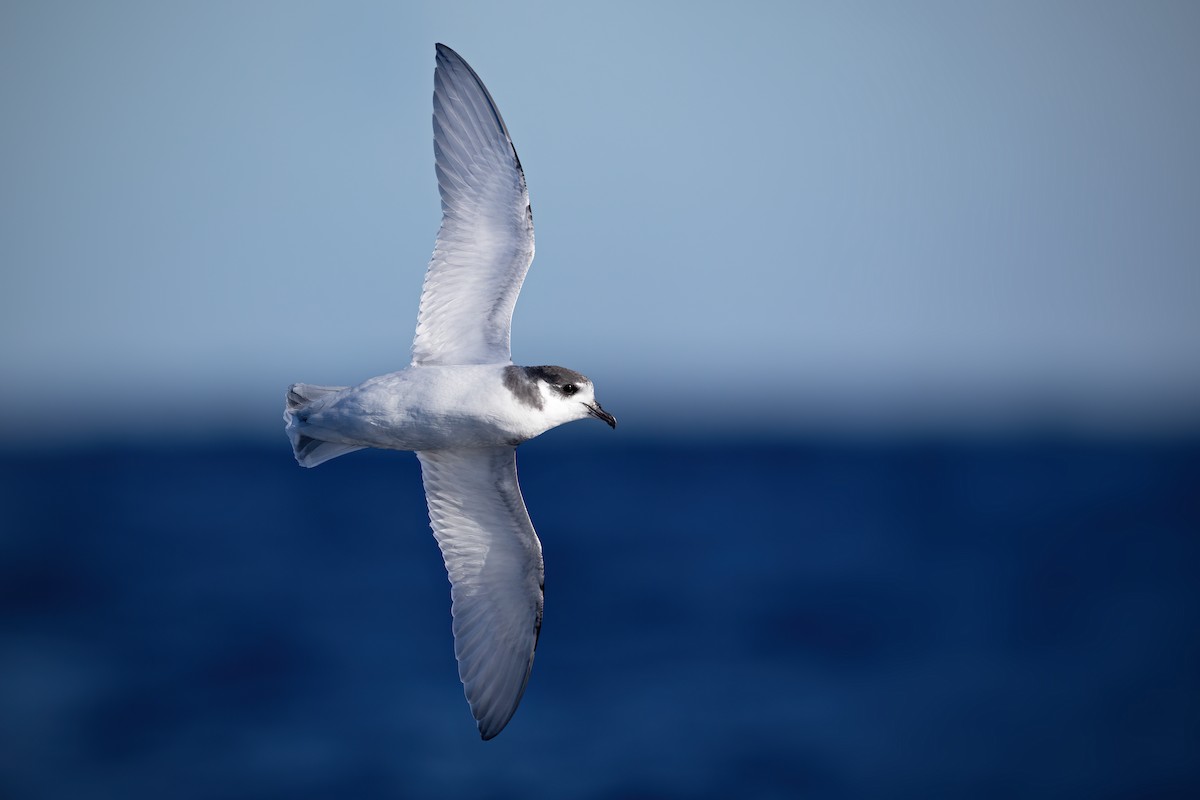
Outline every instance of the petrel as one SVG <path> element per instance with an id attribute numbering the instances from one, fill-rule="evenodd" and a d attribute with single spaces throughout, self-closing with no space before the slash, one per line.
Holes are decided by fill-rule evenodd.
<path id="1" fill-rule="evenodd" d="M 522 498 L 515 463 L 515 446 L 559 425 L 592 416 L 615 428 L 617 420 L 597 403 L 591 381 L 578 372 L 559 366 L 517 366 L 511 362 L 510 333 L 512 310 L 535 252 L 532 216 L 523 169 L 498 108 L 476 72 L 453 49 L 437 43 L 433 103 L 434 153 L 443 217 L 423 285 L 409 367 L 347 388 L 294 383 L 287 391 L 284 418 L 297 462 L 311 468 L 338 456 L 367 447 L 415 451 L 420 461 L 431 526 L 450 578 L 455 652 L 466 697 L 484 741 L 498 735 L 514 714 L 528 681 L 542 620 L 543 566 L 541 547 Z"/>

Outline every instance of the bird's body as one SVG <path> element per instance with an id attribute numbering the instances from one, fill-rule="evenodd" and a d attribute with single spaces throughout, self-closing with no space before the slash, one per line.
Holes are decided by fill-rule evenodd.
<path id="1" fill-rule="evenodd" d="M 615 428 L 615 419 L 596 402 L 590 380 L 563 367 L 512 365 L 509 340 L 512 311 L 534 253 L 532 215 L 521 165 L 498 109 L 478 76 L 453 50 L 438 44 L 434 99 L 434 147 L 443 218 L 422 292 L 410 367 L 347 388 L 294 383 L 287 392 L 284 417 L 297 462 L 308 468 L 364 447 L 416 451 L 421 463 L 430 521 L 450 578 L 455 650 L 466 695 L 484 740 L 495 736 L 514 714 L 528 679 L 542 619 L 543 571 L 541 548 L 516 482 L 515 446 L 556 426 L 591 415 Z"/>
<path id="2" fill-rule="evenodd" d="M 298 453 L 308 443 L 302 439 L 346 446 L 415 451 L 465 447 L 515 446 L 558 425 L 590 415 L 571 404 L 561 408 L 548 402 L 549 383 L 541 389 L 533 375 L 551 368 L 489 365 L 418 366 L 370 379 L 354 387 L 322 387 L 297 384 L 290 391 L 290 404 L 299 409 L 289 417 L 288 432 L 294 436 Z M 318 446 L 314 455 L 300 461 L 305 466 L 315 466 L 325 460 Z M 557 367 L 576 386 L 587 378 Z"/>

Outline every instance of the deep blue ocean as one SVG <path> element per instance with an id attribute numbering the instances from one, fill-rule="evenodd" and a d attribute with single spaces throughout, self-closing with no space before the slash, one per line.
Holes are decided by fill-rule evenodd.
<path id="1" fill-rule="evenodd" d="M 427 521 L 417 461 L 411 454 L 361 452 L 308 471 L 296 466 L 283 436 L 269 446 L 219 442 L 0 454 L 0 798 L 47 798 L 1196 798 L 1200 789 L 1200 443 L 1048 440 L 625 444 L 562 431 L 521 447 L 519 476 L 547 560 L 545 619 L 533 674 L 521 708 L 497 740 L 480 742 L 458 682 L 450 632 L 449 587 Z"/>

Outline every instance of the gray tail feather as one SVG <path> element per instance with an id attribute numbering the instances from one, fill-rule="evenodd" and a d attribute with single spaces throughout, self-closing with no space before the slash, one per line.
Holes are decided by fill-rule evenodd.
<path id="1" fill-rule="evenodd" d="M 338 456 L 361 449 L 362 446 L 322 440 L 307 420 L 317 402 L 328 395 L 342 391 L 345 387 L 319 386 L 299 383 L 291 385 L 287 391 L 284 415 L 286 430 L 293 447 L 295 458 L 302 467 L 314 467 Z"/>

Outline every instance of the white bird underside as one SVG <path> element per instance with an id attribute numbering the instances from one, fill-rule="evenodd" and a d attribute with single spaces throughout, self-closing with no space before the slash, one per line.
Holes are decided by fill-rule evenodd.
<path id="1" fill-rule="evenodd" d="M 423 286 L 413 347 L 413 366 L 511 363 L 510 335 L 512 311 L 535 252 L 532 216 L 523 170 L 498 108 L 474 70 L 454 51 L 438 43 L 433 103 L 434 153 L 443 217 Z M 508 723 L 520 701 L 532 667 L 543 605 L 541 548 L 516 481 L 515 447 L 418 451 L 432 527 L 450 578 L 455 650 L 464 691 L 483 738 L 491 739 Z"/>
<path id="2" fill-rule="evenodd" d="M 284 417 L 297 461 L 306 468 L 365 446 L 416 451 L 420 460 L 431 525 L 450 579 L 455 650 L 466 697 L 484 740 L 497 735 L 513 716 L 529 679 L 542 618 L 543 570 L 541 547 L 525 507 L 517 480 L 515 445 L 562 423 L 593 416 L 615 428 L 616 420 L 599 406 L 587 377 L 561 367 L 520 367 L 511 364 L 510 329 L 514 305 L 534 254 L 532 215 L 520 162 L 496 105 L 474 71 L 451 48 L 437 47 L 433 117 L 436 170 L 444 215 L 423 286 L 410 367 L 348 388 L 293 384 L 287 394 Z"/>

